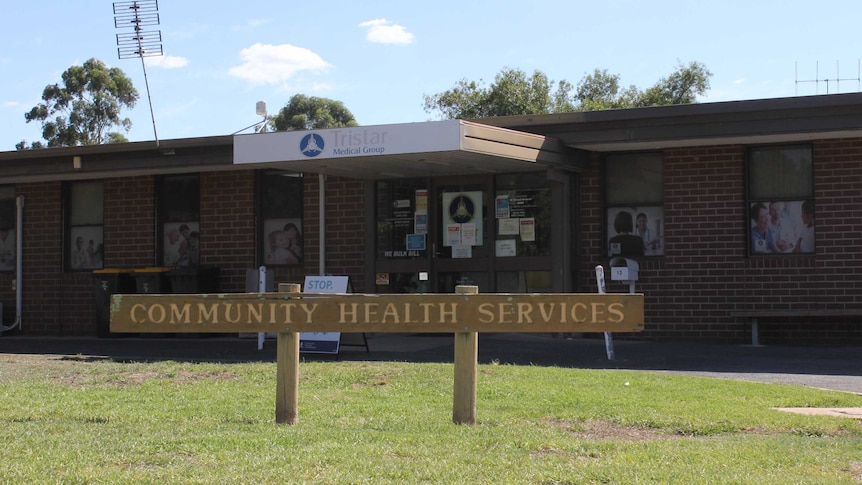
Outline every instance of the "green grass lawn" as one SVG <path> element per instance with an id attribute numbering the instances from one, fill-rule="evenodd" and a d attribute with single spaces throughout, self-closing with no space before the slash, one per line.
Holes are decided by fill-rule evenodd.
<path id="1" fill-rule="evenodd" d="M 293 426 L 275 424 L 276 363 L 131 363 L 51 356 L 0 355 L 0 483 L 203 483 L 207 484 L 274 483 L 424 483 L 469 484 L 696 483 L 739 484 L 862 483 L 862 422 L 844 418 L 794 415 L 771 409 L 775 407 L 862 407 L 862 396 L 799 387 L 637 372 L 588 370 L 530 366 L 480 365 L 476 425 L 452 424 L 453 365 L 441 364 L 341 362 L 303 362 L 300 366 L 299 421 Z"/>

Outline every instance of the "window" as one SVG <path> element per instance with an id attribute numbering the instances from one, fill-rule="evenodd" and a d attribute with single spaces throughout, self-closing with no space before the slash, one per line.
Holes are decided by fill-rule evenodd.
<path id="1" fill-rule="evenodd" d="M 642 256 L 664 256 L 663 199 L 663 159 L 661 153 L 629 153 L 608 155 L 604 161 L 604 188 L 606 211 L 607 256 L 637 257 Z"/>
<path id="2" fill-rule="evenodd" d="M 419 259 L 427 257 L 427 239 L 429 227 L 428 214 L 428 183 L 426 179 L 400 179 L 389 181 L 377 181 L 376 186 L 376 250 L 378 258 L 395 259 Z"/>
<path id="3" fill-rule="evenodd" d="M 163 266 L 198 266 L 200 262 L 200 180 L 197 174 L 165 176 L 161 178 L 158 191 L 160 244 L 161 261 Z"/>
<path id="4" fill-rule="evenodd" d="M 748 185 L 748 237 L 750 254 L 755 255 L 805 253 L 814 254 L 815 248 L 813 177 L 813 155 L 811 145 L 795 145 L 751 148 L 747 153 Z"/>
<path id="5" fill-rule="evenodd" d="M 261 233 L 258 239 L 263 247 L 259 254 L 263 255 L 261 264 L 268 266 L 298 266 L 303 264 L 303 179 L 301 174 L 279 171 L 262 171 L 259 176 L 259 200 L 262 223 L 260 227 Z"/>
<path id="6" fill-rule="evenodd" d="M 551 256 L 551 190 L 545 173 L 531 173 L 529 174 L 512 174 L 498 175 L 496 179 L 495 216 L 497 230 L 495 240 L 495 253 L 497 257 L 532 256 Z"/>
<path id="7" fill-rule="evenodd" d="M 99 181 L 86 181 L 82 182 L 71 182 L 66 185 L 66 210 L 65 219 L 67 223 L 66 232 L 66 243 L 64 248 L 66 269 L 72 271 L 86 271 L 104 268 L 103 211 L 103 183 Z"/>
<path id="8" fill-rule="evenodd" d="M 8 272 L 16 270 L 16 254 L 17 254 L 15 225 L 16 219 L 15 186 L 0 186 L 0 272 Z"/>

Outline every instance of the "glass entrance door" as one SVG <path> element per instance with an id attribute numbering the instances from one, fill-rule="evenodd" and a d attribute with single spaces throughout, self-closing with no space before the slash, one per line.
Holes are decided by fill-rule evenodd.
<path id="1" fill-rule="evenodd" d="M 476 285 L 480 292 L 554 292 L 553 271 L 561 274 L 568 269 L 553 264 L 552 245 L 553 236 L 561 234 L 562 227 L 552 232 L 552 191 L 544 173 L 449 177 L 430 179 L 401 179 L 375 182 L 375 255 L 374 259 L 375 293 L 454 293 L 456 285 Z M 561 251 L 567 250 L 564 244 L 557 244 Z"/>
<path id="2" fill-rule="evenodd" d="M 471 177 L 446 178 L 435 179 L 432 186 L 432 192 L 434 203 L 433 221 L 435 226 L 432 231 L 432 279 L 435 291 L 439 293 L 454 293 L 456 285 L 474 285 L 479 287 L 480 293 L 494 291 L 493 270 L 493 243 L 494 238 L 492 185 L 494 179 L 490 176 L 475 176 Z"/>

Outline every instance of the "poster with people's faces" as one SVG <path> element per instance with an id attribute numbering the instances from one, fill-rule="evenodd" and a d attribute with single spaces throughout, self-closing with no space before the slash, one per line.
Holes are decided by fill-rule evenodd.
<path id="1" fill-rule="evenodd" d="M 279 218 L 264 220 L 264 253 L 266 265 L 283 266 L 294 266 L 302 264 L 303 258 L 303 249 L 301 219 L 297 218 Z"/>
<path id="2" fill-rule="evenodd" d="M 180 222 L 176 223 L 168 223 L 164 225 L 164 237 L 163 265 L 169 267 L 177 266 L 179 267 L 198 266 L 200 263 L 200 234 L 198 222 Z"/>
<path id="3" fill-rule="evenodd" d="M 17 252 L 16 241 L 16 230 L 4 228 L 0 230 L 0 271 L 7 272 L 16 270 L 16 256 Z"/>
<path id="4" fill-rule="evenodd" d="M 70 258 L 69 265 L 72 270 L 84 270 L 101 269 L 104 265 L 103 229 L 100 227 L 72 227 L 70 233 L 71 238 L 70 245 Z"/>
<path id="5" fill-rule="evenodd" d="M 749 207 L 749 218 L 750 250 L 752 254 L 811 254 L 815 252 L 814 200 L 797 200 L 795 201 L 765 201 L 751 203 Z"/>
<path id="6" fill-rule="evenodd" d="M 620 207 L 608 209 L 607 214 L 607 231 L 606 252 L 608 257 L 620 257 L 659 256 L 664 255 L 664 222 L 662 206 L 648 206 L 644 207 Z"/>

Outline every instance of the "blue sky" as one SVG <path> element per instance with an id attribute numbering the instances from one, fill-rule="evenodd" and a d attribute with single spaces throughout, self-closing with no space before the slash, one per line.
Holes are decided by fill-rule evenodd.
<path id="1" fill-rule="evenodd" d="M 147 71 L 159 140 L 230 134 L 261 120 L 255 113 L 256 101 L 264 100 L 273 115 L 296 93 L 332 98 L 343 102 L 362 125 L 419 122 L 435 118 L 423 109 L 423 95 L 444 92 L 461 79 L 491 81 L 503 67 L 544 71 L 553 81 L 566 80 L 574 84 L 598 67 L 620 75 L 622 84 L 646 88 L 673 71 L 679 63 L 702 62 L 713 72 L 710 91 L 700 102 L 729 101 L 859 91 L 860 38 L 858 24 L 862 11 L 859 0 L 828 1 L 760 0 L 703 2 L 658 0 L 588 2 L 577 0 L 474 0 L 422 2 L 368 0 L 297 2 L 280 0 L 244 2 L 215 0 L 158 0 L 160 25 L 146 29 L 161 31 L 164 57 L 147 58 Z M 140 59 L 118 59 L 112 1 L 103 0 L 37 0 L 17 3 L 0 17 L 0 151 L 13 150 L 17 141 L 42 139 L 39 123 L 26 123 L 23 114 L 38 103 L 45 85 L 59 82 L 64 69 L 94 57 L 127 72 L 142 96 L 135 108 L 123 114 L 132 118 L 131 142 L 155 139 Z M 818 78 L 820 83 L 797 83 Z"/>

